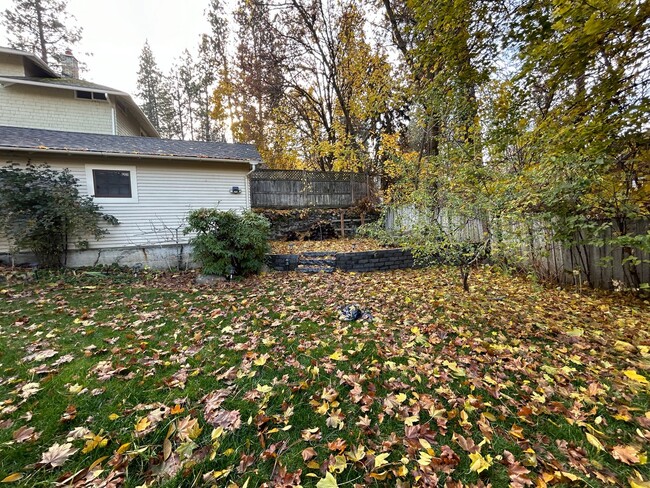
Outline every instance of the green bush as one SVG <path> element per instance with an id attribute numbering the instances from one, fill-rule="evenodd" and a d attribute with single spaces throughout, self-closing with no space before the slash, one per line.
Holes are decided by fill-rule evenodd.
<path id="1" fill-rule="evenodd" d="M 249 211 L 239 215 L 233 211 L 220 211 L 216 209 L 199 209 L 190 213 L 185 233 L 197 233 L 191 240 L 193 257 L 202 267 L 204 273 L 224 276 L 232 273 L 245 276 L 259 272 L 264 264 L 266 254 L 269 250 L 268 238 L 270 227 L 269 221 L 264 217 Z"/>
<path id="2" fill-rule="evenodd" d="M 101 219 L 115 226 L 118 222 L 115 217 L 101 213 L 99 208 L 89 196 L 80 195 L 75 177 L 67 170 L 57 171 L 46 165 L 35 166 L 30 163 L 23 167 L 11 163 L 0 168 L 0 234 L 6 236 L 14 253 L 28 251 L 34 253 L 40 265 L 44 267 L 59 267 L 66 264 L 66 257 L 70 243 L 75 243 L 80 249 L 88 246 L 87 237 L 91 236 L 98 239 L 109 232 L 100 226 Z"/>

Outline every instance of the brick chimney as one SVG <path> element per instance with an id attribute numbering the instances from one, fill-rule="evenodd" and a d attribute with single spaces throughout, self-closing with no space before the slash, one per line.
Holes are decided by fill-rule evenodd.
<path id="1" fill-rule="evenodd" d="M 71 50 L 67 49 L 64 54 L 61 58 L 61 70 L 62 76 L 77 79 L 79 79 L 79 67 L 77 59 L 74 56 Z"/>

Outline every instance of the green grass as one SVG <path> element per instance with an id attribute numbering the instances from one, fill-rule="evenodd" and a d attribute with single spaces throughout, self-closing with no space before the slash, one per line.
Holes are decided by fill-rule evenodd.
<path id="1" fill-rule="evenodd" d="M 634 297 L 594 292 L 579 295 L 570 290 L 552 289 L 484 267 L 476 275 L 471 293 L 465 295 L 456 283 L 454 270 L 440 268 L 386 273 L 314 275 L 274 273 L 209 288 L 194 287 L 191 274 L 134 276 L 87 273 L 44 274 L 28 283 L 15 276 L 0 288 L 0 478 L 19 472 L 21 486 L 45 486 L 79 472 L 77 481 L 94 475 L 124 485 L 197 486 L 275 485 L 281 473 L 294 473 L 303 486 L 315 486 L 329 469 L 340 486 L 409 486 L 453 480 L 466 484 L 489 481 L 494 486 L 509 486 L 510 482 L 560 484 L 574 482 L 592 486 L 650 479 L 646 448 L 650 435 L 650 400 L 647 383 L 623 373 L 631 371 L 650 379 L 650 306 Z M 219 409 L 238 414 L 239 425 L 218 435 L 206 419 L 203 398 L 208 392 L 230 389 Z M 69 442 L 76 451 L 58 468 L 39 462 L 51 445 Z M 341 322 L 337 308 L 355 302 L 375 316 L 373 323 Z M 82 428 L 107 440 L 105 445 L 82 452 L 88 438 L 70 438 Z M 12 436 L 24 425 L 41 435 L 20 444 Z M 197 419 L 200 431 L 179 432 L 183 419 Z M 477 452 L 489 463 L 484 471 L 469 457 Z M 135 425 L 149 414 L 151 426 L 140 433 Z M 34 382 L 40 390 L 27 396 L 22 388 Z M 366 455 L 353 461 L 352 450 L 361 446 Z M 74 419 L 61 420 L 65 410 L 74 407 Z M 315 438 L 305 439 L 301 432 L 318 428 Z M 314 459 L 302 459 L 306 448 L 315 449 Z M 595 436 L 603 449 L 588 441 L 586 433 Z M 239 464 L 243 456 L 253 456 L 251 465 Z M 162 406 L 162 414 L 154 420 L 150 413 Z M 374 460 L 388 453 L 385 465 Z M 633 457 L 621 459 L 620 448 Z M 82 471 L 94 464 L 95 473 Z M 165 445 L 171 448 L 165 461 Z"/>

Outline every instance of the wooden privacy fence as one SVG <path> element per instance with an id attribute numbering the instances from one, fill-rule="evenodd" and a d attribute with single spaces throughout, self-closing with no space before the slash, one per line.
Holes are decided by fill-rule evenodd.
<path id="1" fill-rule="evenodd" d="M 273 208 L 280 209 L 316 207 L 323 208 L 347 208 L 353 206 L 362 200 L 371 196 L 373 192 L 374 180 L 369 174 L 346 172 L 332 172 L 289 170 L 258 170 L 250 174 L 251 206 L 255 208 Z"/>
<path id="2" fill-rule="evenodd" d="M 440 209 L 435 216 L 442 228 L 456 239 L 466 241 L 482 241 L 485 237 L 485 232 L 489 230 L 492 254 L 494 258 L 523 269 L 534 271 L 540 278 L 564 284 L 579 284 L 586 281 L 596 288 L 635 287 L 639 283 L 650 283 L 650 254 L 634 249 L 634 255 L 641 263 L 635 266 L 624 265 L 625 256 L 623 247 L 607 244 L 600 245 L 580 244 L 585 236 L 577 235 L 573 237 L 577 244 L 569 246 L 558 241 L 550 225 L 539 221 L 501 221 L 497 219 L 484 220 L 476 218 L 463 220 L 448 209 Z M 410 207 L 403 207 L 398 209 L 390 209 L 387 214 L 385 223 L 388 230 L 400 232 L 408 232 L 430 218 Z M 629 235 L 644 235 L 650 230 L 650 221 L 642 220 L 630 224 L 628 230 Z M 615 235 L 616 226 L 613 225 L 599 233 L 599 240 L 605 243 L 610 242 Z"/>

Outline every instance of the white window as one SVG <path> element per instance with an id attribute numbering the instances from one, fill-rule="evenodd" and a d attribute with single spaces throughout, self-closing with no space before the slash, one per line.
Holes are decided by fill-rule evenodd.
<path id="1" fill-rule="evenodd" d="M 136 171 L 135 166 L 91 165 L 85 166 L 89 196 L 93 196 L 96 203 L 134 203 L 138 202 Z"/>

